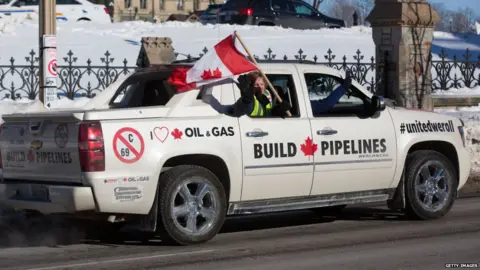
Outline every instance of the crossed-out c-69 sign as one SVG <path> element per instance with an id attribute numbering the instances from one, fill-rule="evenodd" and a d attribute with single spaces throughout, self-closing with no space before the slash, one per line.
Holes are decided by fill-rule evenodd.
<path id="1" fill-rule="evenodd" d="M 48 72 L 49 72 L 51 76 L 57 76 L 57 63 L 56 59 L 52 59 L 48 64 Z"/>
<path id="2" fill-rule="evenodd" d="M 124 127 L 116 132 L 113 138 L 113 149 L 116 156 L 120 161 L 124 163 L 131 164 L 137 162 L 143 155 L 145 146 L 144 141 L 140 133 L 136 130 L 132 128 L 128 127 Z"/>

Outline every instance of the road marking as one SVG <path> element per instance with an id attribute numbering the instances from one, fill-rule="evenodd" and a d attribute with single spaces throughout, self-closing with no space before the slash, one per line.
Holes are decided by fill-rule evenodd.
<path id="1" fill-rule="evenodd" d="M 170 257 L 186 255 L 191 255 L 214 252 L 216 250 L 201 250 L 199 251 L 185 252 L 181 253 L 165 254 L 161 254 L 148 256 L 128 258 L 111 260 L 95 261 L 83 263 L 71 264 L 60 265 L 48 267 L 38 268 L 32 268 L 27 270 L 43 270 L 60 269 L 78 267 L 90 266 L 92 265 L 103 264 L 118 263 L 132 261 L 146 260 L 150 259 Z"/>

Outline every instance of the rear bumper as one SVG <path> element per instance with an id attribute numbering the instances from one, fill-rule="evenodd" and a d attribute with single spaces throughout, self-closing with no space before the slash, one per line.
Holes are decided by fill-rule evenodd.
<path id="1" fill-rule="evenodd" d="M 93 193 L 90 187 L 55 186 L 46 186 L 48 196 L 41 198 L 33 198 L 32 185 L 30 184 L 0 184 L 0 203 L 8 207 L 23 210 L 35 210 L 45 214 L 58 213 L 72 213 L 82 211 L 96 210 Z"/>

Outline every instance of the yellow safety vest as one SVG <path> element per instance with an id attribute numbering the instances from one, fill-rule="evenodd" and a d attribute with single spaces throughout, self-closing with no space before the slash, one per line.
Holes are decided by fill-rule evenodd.
<path id="1" fill-rule="evenodd" d="M 249 115 L 252 117 L 265 116 L 271 116 L 272 106 L 272 102 L 268 103 L 265 107 L 265 109 L 262 105 L 254 95 L 254 108 L 251 114 Z M 266 93 L 267 97 L 271 95 L 270 94 L 267 89 Z"/>

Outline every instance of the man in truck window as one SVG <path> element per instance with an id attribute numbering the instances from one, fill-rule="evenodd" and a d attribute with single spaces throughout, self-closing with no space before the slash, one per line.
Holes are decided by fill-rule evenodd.
<path id="1" fill-rule="evenodd" d="M 286 116 L 286 112 L 292 108 L 289 103 L 282 100 L 282 102 L 274 105 L 272 99 L 272 95 L 269 90 L 266 89 L 266 82 L 265 80 L 258 71 L 254 71 L 245 76 L 240 76 L 238 80 L 240 82 L 236 85 L 240 88 L 241 96 L 237 101 L 230 109 L 230 113 L 238 116 L 246 114 L 252 117 L 279 116 L 283 118 Z"/>

